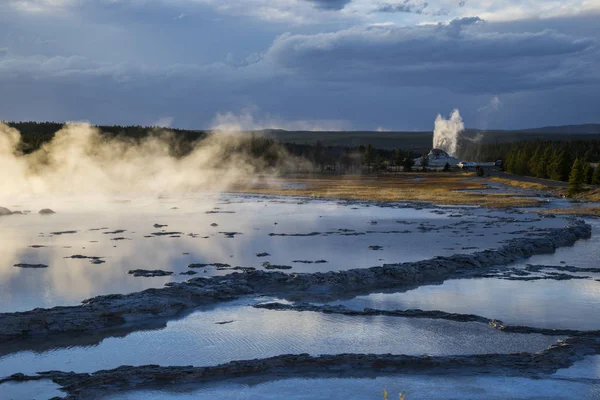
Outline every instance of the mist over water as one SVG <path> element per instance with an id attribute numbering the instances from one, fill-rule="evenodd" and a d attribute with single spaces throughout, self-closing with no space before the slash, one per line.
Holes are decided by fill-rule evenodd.
<path id="1" fill-rule="evenodd" d="M 452 156 L 456 156 L 459 144 L 460 134 L 465 128 L 463 120 L 458 109 L 454 109 L 450 115 L 449 119 L 445 119 L 442 115 L 438 115 L 435 121 L 433 143 L 433 149 L 440 149 L 445 151 Z"/>
<path id="2" fill-rule="evenodd" d="M 157 130 L 147 137 L 139 140 L 103 135 L 97 128 L 84 123 L 68 123 L 47 143 L 33 153 L 25 154 L 20 150 L 21 136 L 19 131 L 0 122 L 0 170 L 2 174 L 2 191 L 0 199 L 26 195 L 92 194 L 99 195 L 183 193 L 200 190 L 221 191 L 240 180 L 252 179 L 259 174 L 275 175 L 286 166 L 279 163 L 294 162 L 279 145 L 276 151 L 281 153 L 275 166 L 269 165 L 263 160 L 252 156 L 247 150 L 248 136 L 239 132 L 219 130 L 208 135 L 205 139 L 193 144 L 191 150 L 182 156 L 175 156 L 172 150 L 177 141 L 175 134 L 166 130 Z"/>

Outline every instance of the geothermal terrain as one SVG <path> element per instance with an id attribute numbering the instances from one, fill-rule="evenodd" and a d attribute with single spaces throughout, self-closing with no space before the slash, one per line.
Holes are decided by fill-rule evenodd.
<path id="1" fill-rule="evenodd" d="M 404 393 L 407 399 L 529 399 L 600 398 L 600 221 L 576 215 L 583 205 L 558 197 L 555 193 L 505 185 L 502 180 L 465 173 L 396 173 L 381 177 L 311 175 L 308 179 L 278 174 L 243 151 L 245 142 L 237 136 L 214 135 L 182 156 L 172 156 L 165 138 L 156 136 L 137 142 L 108 138 L 86 125 L 67 125 L 52 141 L 27 154 L 20 152 L 20 132 L 5 126 L 0 158 L 5 176 L 0 208 L 0 399 L 377 399 Z M 450 134 L 436 146 L 449 150 L 457 143 Z M 273 152 L 289 163 L 290 157 L 274 145 Z M 568 210 L 572 215 L 556 214 L 555 209 Z"/>
<path id="2" fill-rule="evenodd" d="M 521 399 L 598 398 L 600 394 L 600 283 L 599 222 L 538 212 L 539 208 L 488 209 L 470 206 L 436 206 L 424 203 L 349 201 L 217 192 L 192 195 L 129 197 L 23 197 L 6 207 L 0 219 L 0 392 L 3 399 L 215 399 L 379 399 L 385 388 L 394 399 L 403 391 L 408 399 Z M 545 207 L 564 206 L 565 201 L 549 199 Z"/>

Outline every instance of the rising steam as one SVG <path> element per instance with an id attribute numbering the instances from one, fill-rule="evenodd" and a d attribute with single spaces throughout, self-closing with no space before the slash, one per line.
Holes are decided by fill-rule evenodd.
<path id="1" fill-rule="evenodd" d="M 246 150 L 249 137 L 240 133 L 221 132 L 211 134 L 180 156 L 173 156 L 174 134 L 161 129 L 143 140 L 134 140 L 103 135 L 99 130 L 87 124 L 67 124 L 55 135 L 53 139 L 31 154 L 23 154 L 19 151 L 21 136 L 18 131 L 0 122 L 0 167 L 2 182 L 0 196 L 77 193 L 82 194 L 156 194 L 197 191 L 202 189 L 217 191 L 225 189 L 235 182 L 252 180 L 257 174 L 276 174 L 291 159 L 279 145 L 272 151 L 281 152 L 274 157 L 280 164 L 275 166 L 253 156 Z"/>
<path id="2" fill-rule="evenodd" d="M 458 108 L 452 111 L 449 119 L 445 119 L 440 115 L 438 115 L 435 121 L 435 125 L 433 141 L 433 149 L 440 149 L 445 151 L 450 155 L 455 156 L 458 150 L 459 138 L 460 133 L 464 130 L 464 124 Z"/>

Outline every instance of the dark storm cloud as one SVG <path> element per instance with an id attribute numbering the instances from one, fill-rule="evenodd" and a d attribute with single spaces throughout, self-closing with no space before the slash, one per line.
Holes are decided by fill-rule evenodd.
<path id="1" fill-rule="evenodd" d="M 429 5 L 427 2 L 420 3 L 409 0 L 403 0 L 402 2 L 396 3 L 385 3 L 379 4 L 375 10 L 375 12 L 386 13 L 405 13 L 424 14 Z"/>
<path id="2" fill-rule="evenodd" d="M 326 10 L 340 10 L 342 9 L 352 1 L 353 0 L 304 0 L 309 2 L 312 3 L 318 8 Z"/>
<path id="3" fill-rule="evenodd" d="M 484 32 L 478 28 L 479 18 L 469 18 L 455 21 L 446 25 L 421 26 L 410 28 L 385 27 L 353 28 L 336 32 L 311 35 L 283 35 L 276 40 L 266 54 L 265 59 L 280 67 L 312 80 L 355 82 L 366 82 L 394 87 L 423 86 L 441 87 L 467 93 L 497 93 L 536 89 L 588 82 L 598 82 L 599 74 L 592 61 L 599 59 L 596 43 L 593 39 L 578 38 L 551 31 L 508 33 Z"/>
<path id="4" fill-rule="evenodd" d="M 431 19 L 431 9 L 439 4 L 432 0 L 422 16 L 371 13 L 374 4 L 402 4 L 402 0 L 376 0 L 369 6 L 358 0 L 350 7 L 364 6 L 365 20 L 340 22 L 347 12 L 335 12 L 351 1 L 294 1 L 308 22 L 314 15 L 341 19 L 330 25 L 301 25 L 261 22 L 254 18 L 228 17 L 225 11 L 213 10 L 203 2 L 193 8 L 187 0 L 178 3 L 186 5 L 163 18 L 164 9 L 156 6 L 141 17 L 137 8 L 128 8 L 116 3 L 102 14 L 94 8 L 80 15 L 70 14 L 62 19 L 37 14 L 16 18 L 0 11 L 0 114 L 0 119 L 88 119 L 96 123 L 153 123 L 163 116 L 174 117 L 174 127 L 207 128 L 217 112 L 238 111 L 255 105 L 260 112 L 289 120 L 351 120 L 353 128 L 428 129 L 436 115 L 459 107 L 468 125 L 479 124 L 477 110 L 498 95 L 504 105 L 486 125 L 500 128 L 586 122 L 597 119 L 600 89 L 597 15 L 485 23 L 476 17 L 457 19 L 449 23 L 399 27 L 381 23 Z M 268 0 L 257 0 L 242 11 L 259 9 Z M 219 37 L 219 41 L 197 42 L 200 37 Z M 183 12 L 190 17 L 172 21 Z M 473 13 L 470 2 L 464 12 Z"/>

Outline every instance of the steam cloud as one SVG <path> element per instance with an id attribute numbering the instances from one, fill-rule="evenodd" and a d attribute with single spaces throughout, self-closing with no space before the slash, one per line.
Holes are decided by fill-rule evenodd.
<path id="1" fill-rule="evenodd" d="M 171 132 L 160 130 L 140 141 L 103 136 L 99 130 L 87 124 L 69 123 L 56 133 L 53 139 L 31 154 L 23 154 L 19 151 L 21 136 L 18 131 L 0 122 L 0 168 L 2 179 L 0 196 L 10 198 L 21 195 L 63 194 L 67 193 L 88 194 L 157 194 L 203 190 L 220 191 L 241 180 L 248 181 L 261 174 L 274 175 L 287 165 L 268 166 L 264 160 L 257 159 L 244 150 L 249 137 L 237 132 L 222 131 L 213 133 L 193 146 L 184 156 L 176 157 L 171 152 L 176 139 Z M 280 163 L 296 162 L 281 147 L 277 147 Z"/>
<path id="2" fill-rule="evenodd" d="M 458 109 L 452 111 L 449 119 L 445 119 L 440 115 L 436 116 L 433 141 L 433 149 L 440 149 L 445 151 L 452 156 L 456 155 L 458 148 L 460 134 L 464 129 L 464 125 L 463 120 Z"/>

